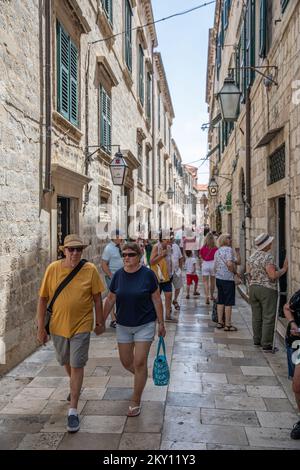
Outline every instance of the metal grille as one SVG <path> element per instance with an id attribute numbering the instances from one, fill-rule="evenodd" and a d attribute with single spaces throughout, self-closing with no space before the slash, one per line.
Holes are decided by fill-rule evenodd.
<path id="1" fill-rule="evenodd" d="M 284 178 L 285 176 L 285 143 L 284 145 L 275 151 L 269 158 L 269 174 L 268 183 L 269 185 L 274 183 Z"/>

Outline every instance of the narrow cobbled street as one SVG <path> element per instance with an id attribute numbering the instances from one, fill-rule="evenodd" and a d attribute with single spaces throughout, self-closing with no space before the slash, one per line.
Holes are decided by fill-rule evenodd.
<path id="1" fill-rule="evenodd" d="M 3 378 L 0 383 L 0 449 L 85 449 L 110 450 L 203 449 L 300 449 L 300 442 L 289 439 L 291 428 L 298 419 L 290 383 L 287 379 L 286 357 L 282 344 L 277 340 L 278 351 L 275 355 L 264 353 L 252 344 L 250 307 L 239 296 L 233 314 L 233 320 L 239 332 L 227 332 L 217 330 L 210 319 L 210 308 L 204 305 L 203 292 L 200 299 L 183 300 L 178 324 L 167 324 L 167 354 L 171 361 L 171 380 L 168 387 L 154 387 L 151 376 L 156 343 L 152 347 L 149 365 L 149 378 L 143 397 L 142 413 L 139 417 L 127 418 L 126 414 L 131 393 L 132 379 L 119 362 L 114 330 L 109 327 L 104 335 L 92 338 L 89 361 L 86 370 L 79 408 L 81 423 L 80 431 L 73 435 L 66 432 L 67 397 L 69 390 L 63 367 L 57 365 L 51 344 L 41 348 Z"/>

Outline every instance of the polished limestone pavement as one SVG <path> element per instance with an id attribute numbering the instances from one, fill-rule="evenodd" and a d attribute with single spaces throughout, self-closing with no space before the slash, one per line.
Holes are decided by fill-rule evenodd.
<path id="1" fill-rule="evenodd" d="M 238 332 L 226 332 L 217 329 L 210 319 L 211 307 L 205 306 L 203 292 L 200 298 L 182 299 L 178 324 L 167 323 L 167 352 L 171 369 L 171 379 L 168 387 L 155 387 L 151 376 L 157 341 L 153 344 L 149 361 L 149 378 L 143 396 L 142 410 L 140 416 L 132 418 L 126 416 L 131 393 L 132 377 L 119 362 L 114 330 L 110 328 L 100 337 L 93 336 L 79 406 L 81 428 L 77 434 L 66 433 L 67 396 L 69 391 L 67 378 L 62 367 L 58 366 L 51 343 L 41 348 L 0 380 L 0 449 L 92 449 L 99 450 L 172 449 L 176 450 L 261 449 L 300 449 L 300 441 L 290 440 L 290 432 L 293 425 L 299 419 L 287 374 L 286 358 L 283 346 L 278 339 L 279 351 L 274 354 L 263 353 L 260 348 L 253 345 L 251 335 L 251 315 L 249 306 L 239 297 L 233 312 L 233 324 L 238 327 Z"/>

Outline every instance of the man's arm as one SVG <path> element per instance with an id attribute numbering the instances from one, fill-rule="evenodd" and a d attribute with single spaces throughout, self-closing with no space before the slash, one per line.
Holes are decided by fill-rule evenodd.
<path id="1" fill-rule="evenodd" d="M 109 264 L 108 261 L 102 260 L 101 263 L 101 267 L 104 273 L 110 278 L 112 278 L 112 274 L 109 268 Z"/>
<path id="2" fill-rule="evenodd" d="M 97 336 L 105 331 L 105 323 L 104 319 L 103 314 L 102 300 L 101 293 L 99 293 L 94 295 L 93 294 L 93 298 L 95 306 L 95 313 L 96 325 L 94 331 Z"/>
<path id="3" fill-rule="evenodd" d="M 48 340 L 48 335 L 45 328 L 45 323 L 46 311 L 48 302 L 48 298 L 43 297 L 39 297 L 37 311 L 37 319 L 38 327 L 37 338 L 40 343 L 45 344 Z"/>
<path id="4" fill-rule="evenodd" d="M 104 322 L 105 322 L 116 301 L 116 295 L 110 291 L 105 300 L 104 307 L 103 318 L 104 316 Z"/>

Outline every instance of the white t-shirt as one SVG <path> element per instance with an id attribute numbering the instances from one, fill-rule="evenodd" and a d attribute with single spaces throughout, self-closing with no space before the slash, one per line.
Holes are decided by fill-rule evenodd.
<path id="1" fill-rule="evenodd" d="M 194 270 L 194 266 L 196 263 L 196 258 L 194 257 L 188 257 L 185 262 L 185 267 L 187 275 L 188 274 L 196 274 L 196 272 Z"/>
<path id="2" fill-rule="evenodd" d="M 179 247 L 176 243 L 173 243 L 172 246 L 172 262 L 173 272 L 174 272 L 178 269 L 179 265 L 179 261 L 183 256 Z"/>

